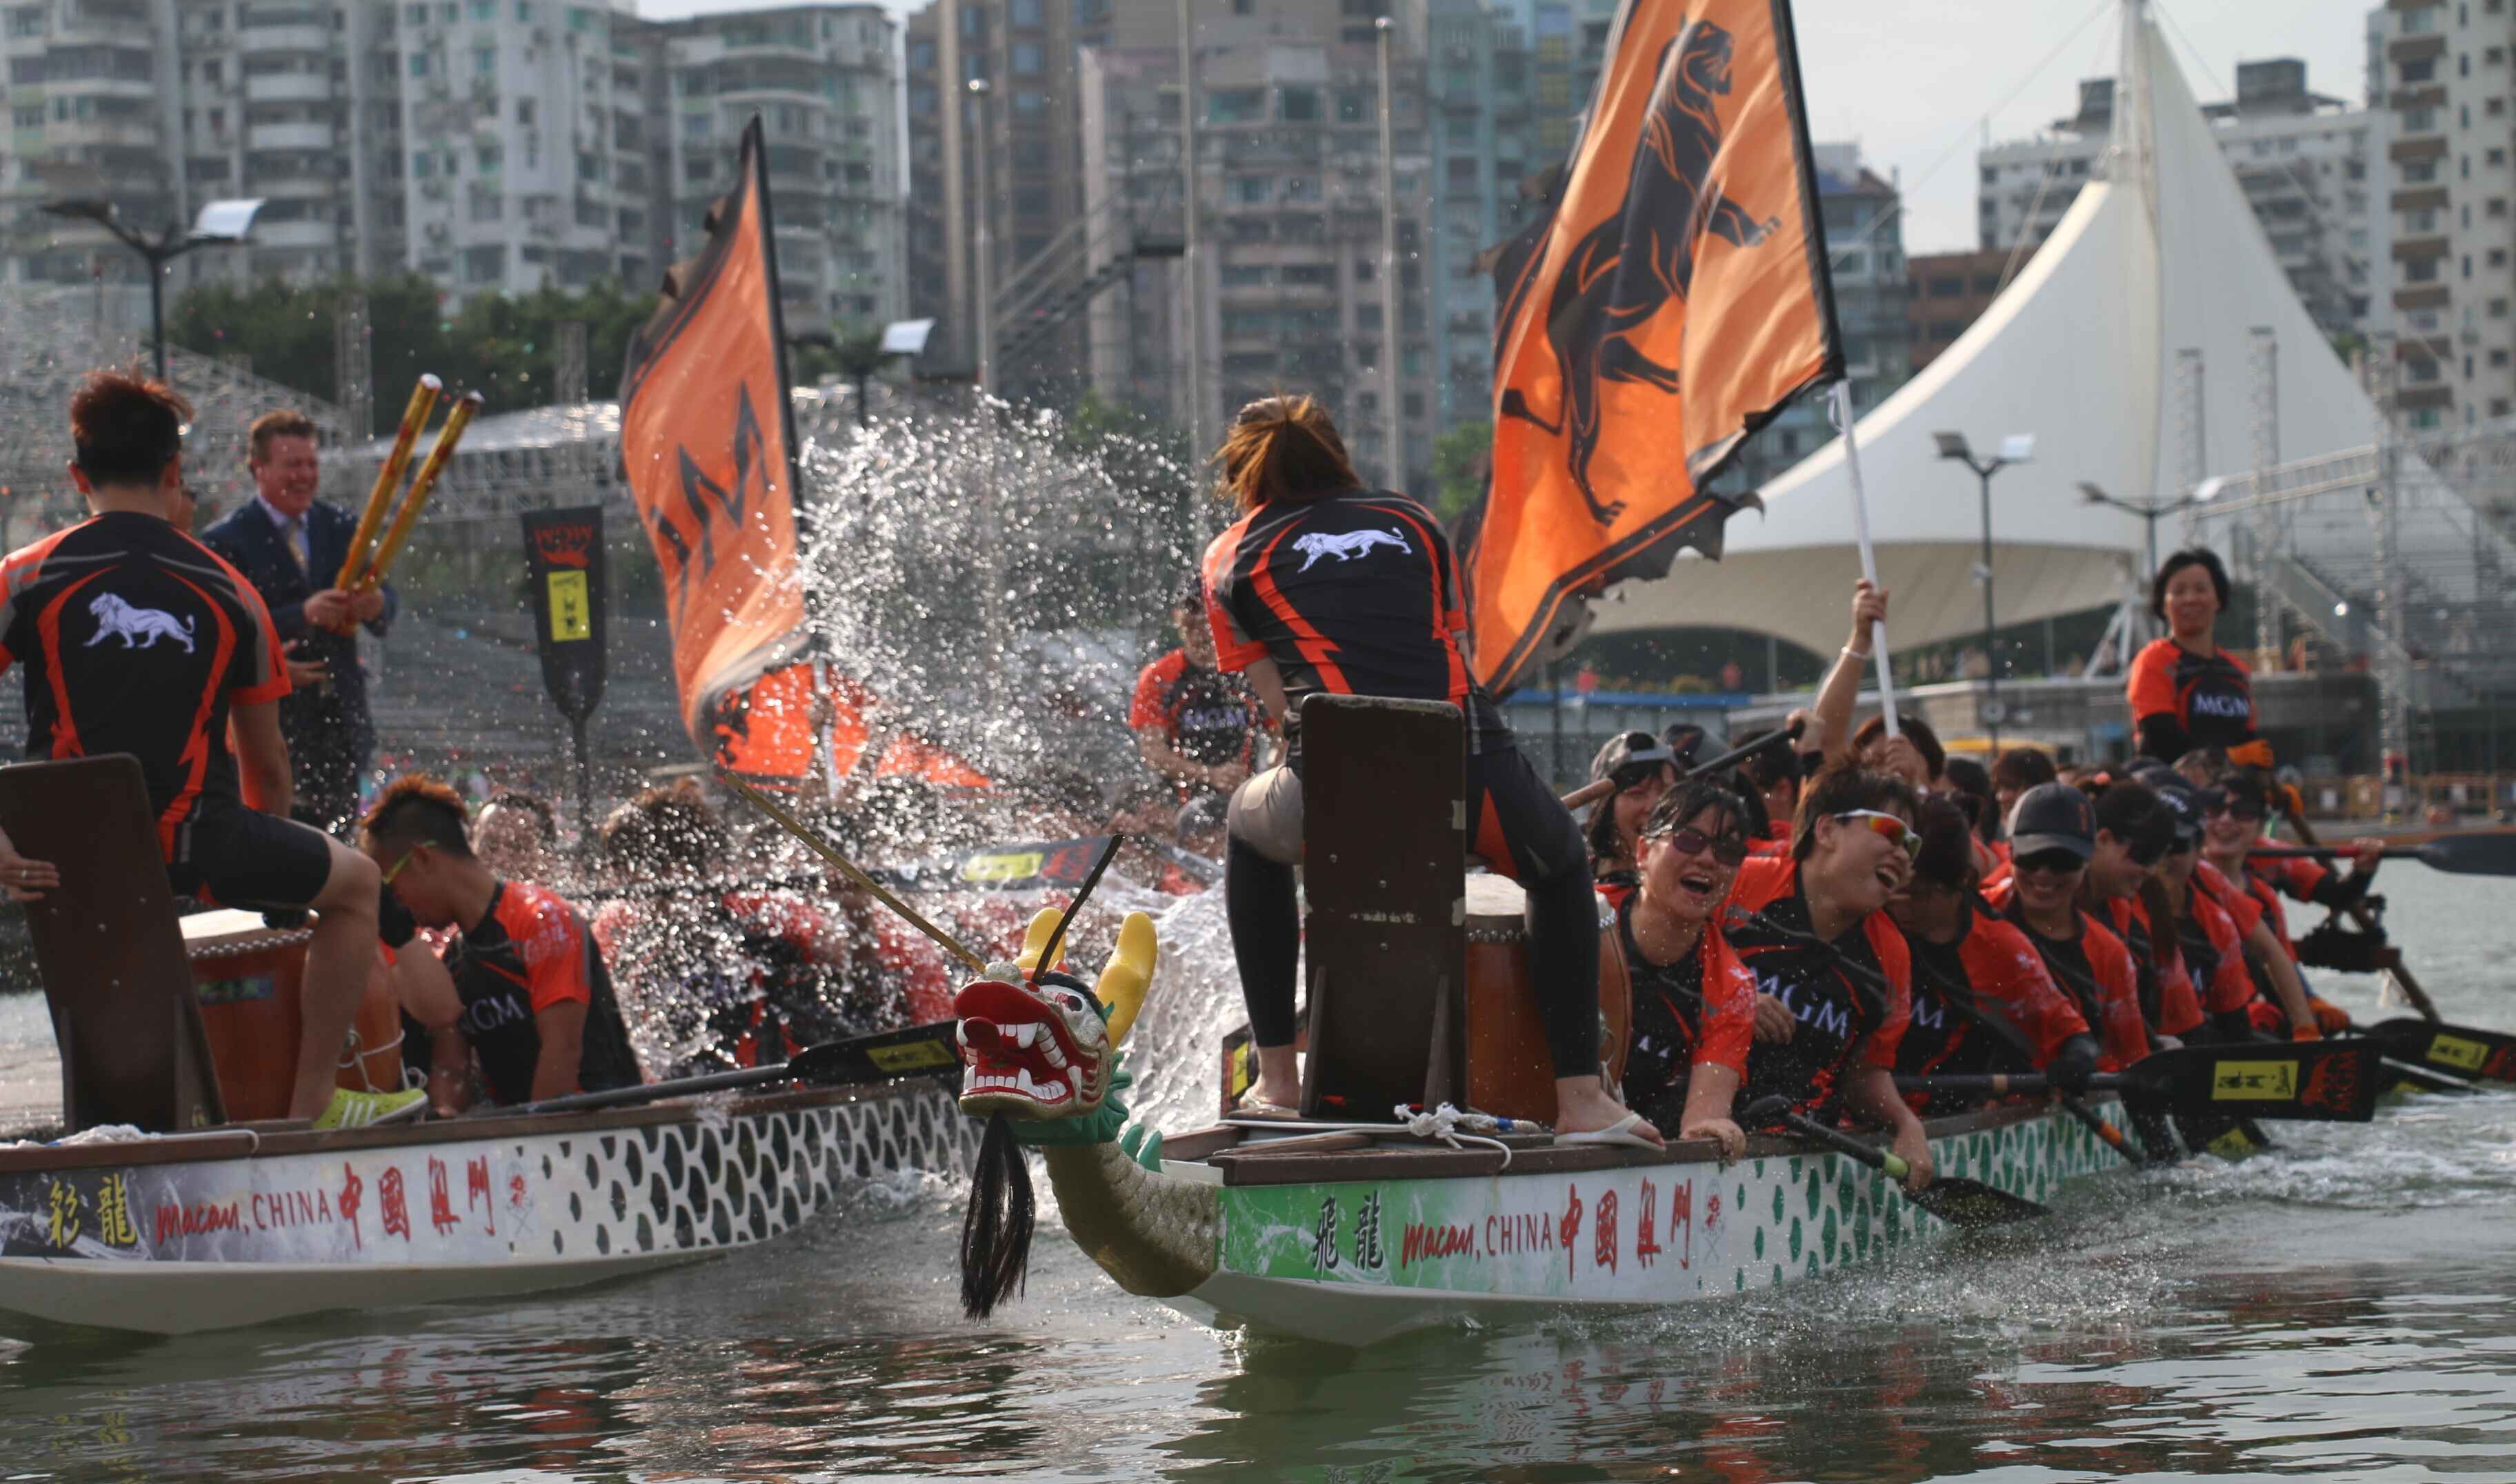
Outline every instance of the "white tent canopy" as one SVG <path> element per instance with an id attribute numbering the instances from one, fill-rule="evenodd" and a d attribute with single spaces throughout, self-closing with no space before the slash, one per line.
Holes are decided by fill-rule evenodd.
<path id="1" fill-rule="evenodd" d="M 2280 454 L 2289 460 L 2369 441 L 2376 414 L 2292 291 L 2189 88 L 2140 0 L 2127 0 L 2115 138 L 2101 168 L 2030 265 L 1957 343 L 1860 422 L 1857 433 L 1882 581 L 1895 593 L 1891 636 L 1900 646 L 1968 637 L 1981 632 L 1979 483 L 1971 470 L 1939 457 L 1934 433 L 1959 432 L 1984 458 L 2014 433 L 2035 435 L 2034 461 L 1997 473 L 1992 489 L 1996 611 L 2003 626 L 2107 605 L 2136 573 L 2144 533 L 2139 518 L 2082 500 L 2083 481 L 2122 500 L 2173 501 L 2185 491 L 2186 468 L 2238 468 L 2251 462 L 2254 388 L 2248 361 L 2250 332 L 2264 326 L 2277 337 Z M 1719 563 L 1682 558 L 1660 582 L 1627 585 L 1597 610 L 1597 633 L 1706 624 L 1774 634 L 1824 654 L 1842 641 L 1856 561 L 1849 479 L 1839 437 L 1764 488 L 1765 514 L 1742 513 L 1729 521 Z M 2181 430 L 2175 359 L 2187 348 L 2201 350 L 2203 418 L 2198 448 Z"/>

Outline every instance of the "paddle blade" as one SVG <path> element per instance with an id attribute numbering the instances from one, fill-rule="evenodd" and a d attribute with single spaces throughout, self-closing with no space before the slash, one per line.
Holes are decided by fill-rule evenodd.
<path id="1" fill-rule="evenodd" d="M 2384 1045 L 2388 1053 L 2399 1059 L 2465 1078 L 2516 1083 L 2516 1036 L 2465 1026 L 2436 1023 L 2412 1016 L 2385 1021 L 2369 1029 L 2369 1034 Z"/>
<path id="2" fill-rule="evenodd" d="M 2503 876 L 2516 875 L 2516 830 L 2458 834 L 2439 837 L 2416 847 L 2416 858 L 2433 869 L 2448 873 Z"/>
<path id="3" fill-rule="evenodd" d="M 824 1086 L 841 1086 L 878 1082 L 907 1076 L 956 1073 L 960 1065 L 955 1047 L 958 1020 L 946 1020 L 806 1048 L 790 1059 L 787 1067 L 798 1081 Z"/>
<path id="4" fill-rule="evenodd" d="M 2360 1122 L 2371 1121 L 2381 1083 L 2382 1043 L 2366 1037 L 2309 1042 L 2269 1042 L 2186 1048 L 2152 1054 L 2122 1073 L 2120 1086 L 2126 1099 L 2145 1108 L 2228 1118 Z"/>
<path id="5" fill-rule="evenodd" d="M 1916 1205 L 1950 1224 L 1962 1227 L 1983 1227 L 2006 1224 L 2047 1216 L 2048 1209 L 2034 1202 L 1969 1178 L 1940 1177 L 1911 1198 Z"/>

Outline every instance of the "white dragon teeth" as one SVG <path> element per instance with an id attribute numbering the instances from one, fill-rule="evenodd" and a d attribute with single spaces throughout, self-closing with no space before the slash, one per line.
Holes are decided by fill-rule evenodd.
<path id="1" fill-rule="evenodd" d="M 1044 1036 L 1040 1040 L 1037 1050 L 1051 1065 L 1062 1069 L 1068 1065 L 1067 1060 L 1053 1036 Z"/>
<path id="2" fill-rule="evenodd" d="M 1016 1047 L 1027 1049 L 1031 1046 L 1041 1027 L 1035 1022 L 1026 1022 L 1012 1028 L 1012 1039 Z"/>

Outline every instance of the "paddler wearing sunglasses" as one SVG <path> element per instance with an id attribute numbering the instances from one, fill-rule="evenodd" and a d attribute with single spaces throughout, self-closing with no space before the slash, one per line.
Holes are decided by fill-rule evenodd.
<path id="1" fill-rule="evenodd" d="M 1640 831 L 1641 883 L 1617 906 L 1617 924 L 1631 989 L 1632 1028 L 1623 1087 L 1625 1101 L 1659 1128 L 1677 1127 L 1681 1137 L 1717 1139 L 1727 1160 L 1744 1153 L 1744 1133 L 1730 1117 L 1737 1092 L 1746 1072 L 1757 1020 L 1755 981 L 1724 938 L 1716 918 L 1748 852 L 1747 810 L 1729 787 L 1699 778 L 1661 795 Z"/>
<path id="2" fill-rule="evenodd" d="M 1918 841 L 1910 826 L 1917 800 L 1900 778 L 1840 763 L 1811 780 L 1802 796 L 1795 843 L 1788 858 L 1753 857 L 1740 867 L 1721 925 L 1723 933 L 1756 979 L 1795 1019 L 1789 1041 L 1758 1047 L 1749 1059 L 1744 1096 L 1751 1100 L 1778 1093 L 1820 1119 L 1847 1116 L 1891 1130 L 1895 1152 L 1912 1167 L 1911 1187 L 1927 1185 L 1934 1170 L 1923 1126 L 1896 1090 L 1892 1075 L 1910 1011 L 1910 959 L 1906 941 L 1882 909 L 1909 877 Z"/>
<path id="3" fill-rule="evenodd" d="M 1887 905 L 1913 957 L 1912 1015 L 1900 1046 L 1896 1072 L 1901 1076 L 2049 1072 L 2057 1088 L 2081 1092 L 2097 1068 L 2098 1046 L 2081 1011 L 2059 990 L 2035 948 L 2016 926 L 2001 920 L 1980 894 L 1972 823 L 1952 800 L 1925 799 L 1918 813 L 1919 849 L 1908 884 Z M 1982 1100 L 1975 1096 L 1939 1092 L 1907 1093 L 1908 1099 L 1924 1117 L 1962 1112 Z"/>
<path id="4" fill-rule="evenodd" d="M 2336 872 L 2312 857 L 2260 857 L 2247 852 L 2265 843 L 2262 831 L 2271 806 L 2263 783 L 2249 773 L 2230 772 L 2201 794 L 2205 816 L 2202 857 L 2261 904 L 2267 922 L 2292 964 L 2305 963 L 2289 927 L 2283 895 L 2339 913 L 2364 899 L 2382 856 L 2383 841 L 2371 837 L 2349 842 L 2355 855 L 2349 872 Z M 2337 1011 L 2313 998 L 2308 995 L 2329 1034 Z M 2382 945 L 2375 952 L 2390 957 L 2397 951 Z M 2357 963 L 2326 966 L 2360 970 Z"/>
<path id="5" fill-rule="evenodd" d="M 1987 891 L 1987 900 L 2022 932 L 2058 987 L 2070 998 L 2084 1023 L 2098 1033 L 2097 1071 L 2120 1071 L 2145 1056 L 2150 1048 L 2132 955 L 2121 939 L 2081 904 L 2082 888 L 2098 837 L 2095 811 L 2084 794 L 2071 785 L 2055 781 L 2033 786 L 2019 795 L 2007 824 L 2014 854 L 2007 879 Z"/>
<path id="6" fill-rule="evenodd" d="M 2248 956 L 2265 970 L 2273 998 L 2285 1016 L 2291 1040 L 2320 1040 L 2323 1030 L 2296 970 L 2266 922 L 2261 905 L 2201 857 L 2205 815 L 2201 795 L 2173 773 L 2162 772 L 2148 780 L 2175 818 L 2174 841 L 2159 867 L 2159 878 L 2175 911 L 2179 943 L 2200 978 L 2206 966 L 2208 1038 L 2225 1042 L 2257 1039 L 2249 1008 L 2258 994 Z"/>
<path id="7" fill-rule="evenodd" d="M 2200 998 L 2177 944 L 2172 908 L 2154 873 L 2173 843 L 2174 819 L 2155 793 L 2137 781 L 2100 776 L 2087 782 L 2094 822 L 2093 845 L 2082 880 L 2081 904 L 2109 926 L 2129 951 L 2135 970 L 2138 1000 L 2153 1051 L 2180 1048 L 2184 1038 L 2205 1022 Z"/>

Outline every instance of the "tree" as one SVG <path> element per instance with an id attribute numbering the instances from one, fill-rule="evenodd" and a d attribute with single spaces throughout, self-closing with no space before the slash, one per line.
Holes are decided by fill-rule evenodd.
<path id="1" fill-rule="evenodd" d="M 1459 426 L 1438 437 L 1434 446 L 1434 470 L 1436 481 L 1436 514 L 1446 521 L 1453 520 L 1473 507 L 1484 495 L 1490 477 L 1492 430 L 1490 422 L 1480 421 Z"/>
<path id="2" fill-rule="evenodd" d="M 548 287 L 524 296 L 486 295 L 474 298 L 449 319 L 443 291 L 424 274 L 404 273 L 359 283 L 350 279 L 304 286 L 268 279 L 241 291 L 219 284 L 197 288 L 181 297 L 169 318 L 172 343 L 207 355 L 248 354 L 255 374 L 322 400 L 338 402 L 335 329 L 342 298 L 348 291 L 363 292 L 367 299 L 374 385 L 372 433 L 388 433 L 398 422 L 410 386 L 425 372 L 440 374 L 450 392 L 479 389 L 493 412 L 546 404 L 557 396 L 558 326 L 572 321 L 587 325 L 588 396 L 605 400 L 616 394 L 630 338 L 655 309 L 654 295 L 632 296 L 608 279 L 577 293 Z"/>

